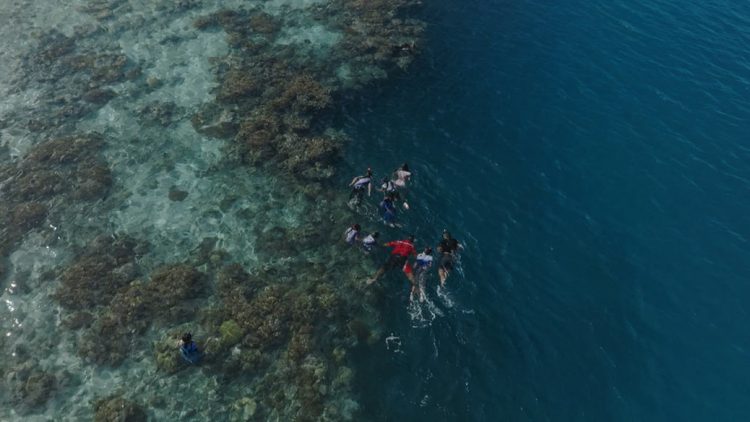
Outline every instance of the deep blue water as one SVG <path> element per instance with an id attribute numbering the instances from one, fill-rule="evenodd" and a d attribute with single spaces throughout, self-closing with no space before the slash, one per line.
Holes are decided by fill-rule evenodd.
<path id="1" fill-rule="evenodd" d="M 461 263 L 465 273 L 449 281 L 453 308 L 434 298 L 444 313 L 428 326 L 417 326 L 407 313 L 406 281 L 398 274 L 383 280 L 389 295 L 383 306 L 387 329 L 402 340 L 400 353 L 378 343 L 360 354 L 366 365 L 359 376 L 367 412 L 378 420 L 750 420 L 750 337 L 748 333 L 750 281 L 750 3 L 734 1 L 674 1 L 534 0 L 468 1 L 442 0 L 425 3 L 423 14 L 429 25 L 427 47 L 413 74 L 381 87 L 378 93 L 354 99 L 346 111 L 348 131 L 357 138 L 349 150 L 352 173 L 370 164 L 381 173 L 408 159 L 415 172 L 411 211 L 403 217 L 407 230 L 417 233 L 420 244 L 434 243 L 444 227 L 467 244 Z"/>

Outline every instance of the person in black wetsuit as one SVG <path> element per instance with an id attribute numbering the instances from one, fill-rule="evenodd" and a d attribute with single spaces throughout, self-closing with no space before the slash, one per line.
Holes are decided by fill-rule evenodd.
<path id="1" fill-rule="evenodd" d="M 458 252 L 462 247 L 459 241 L 453 238 L 447 230 L 443 230 L 443 237 L 438 246 L 437 249 L 440 254 L 440 257 L 438 265 L 438 271 L 441 287 L 445 287 L 446 281 L 450 273 L 454 268 L 456 256 Z"/>

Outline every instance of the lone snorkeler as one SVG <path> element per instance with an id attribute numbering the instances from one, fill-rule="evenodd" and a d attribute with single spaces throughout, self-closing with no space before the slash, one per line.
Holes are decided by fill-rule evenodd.
<path id="1" fill-rule="evenodd" d="M 198 348 L 197 344 L 192 340 L 192 333 L 184 333 L 178 345 L 182 356 L 189 364 L 195 364 L 199 363 L 202 357 L 202 354 Z"/>
<path id="2" fill-rule="evenodd" d="M 386 271 L 392 270 L 398 268 L 403 268 L 407 263 L 409 256 L 416 255 L 416 251 L 414 247 L 414 236 L 410 235 L 407 239 L 389 242 L 384 244 L 384 246 L 393 248 L 389 256 L 384 265 L 379 268 L 375 275 L 366 281 L 368 286 L 378 280 Z M 415 282 L 413 273 L 404 271 L 410 282 L 414 285 Z"/>

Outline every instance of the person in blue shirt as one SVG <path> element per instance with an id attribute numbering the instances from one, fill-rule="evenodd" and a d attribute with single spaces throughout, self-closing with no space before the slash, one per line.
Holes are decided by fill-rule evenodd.
<path id="1" fill-rule="evenodd" d="M 196 364 L 200 362 L 202 355 L 196 344 L 192 339 L 192 333 L 184 333 L 179 343 L 179 348 L 182 356 L 188 363 L 192 364 Z"/>

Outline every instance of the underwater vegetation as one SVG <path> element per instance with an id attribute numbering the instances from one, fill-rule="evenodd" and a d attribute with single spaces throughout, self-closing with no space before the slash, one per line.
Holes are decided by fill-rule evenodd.
<path id="1" fill-rule="evenodd" d="M 294 7 L 248 6 L 203 8 L 201 1 L 155 2 L 154 11 L 187 21 L 194 32 L 224 32 L 229 53 L 210 58 L 215 85 L 212 97 L 193 107 L 153 94 L 173 83 L 148 74 L 149 64 L 122 52 L 102 25 L 118 34 L 135 6 L 126 0 L 86 1 L 77 9 L 98 22 L 66 33 L 52 29 L 39 35 L 33 48 L 21 56 L 24 74 L 14 81 L 17 90 L 36 88 L 45 94 L 40 102 L 0 115 L 1 124 L 29 134 L 30 148 L 0 161 L 0 281 L 16 261 L 8 259 L 30 234 L 54 233 L 57 243 L 72 239 L 56 270 L 44 272 L 30 289 L 49 289 L 50 304 L 60 308 L 57 327 L 68 342 L 56 350 L 75 351 L 60 362 L 42 360 L 32 351 L 13 346 L 14 358 L 0 365 L 7 374 L 0 389 L 16 416 L 47 411 L 55 397 L 65 397 L 86 386 L 80 375 L 68 373 L 64 363 L 78 358 L 87 375 L 110 372 L 131 380 L 150 379 L 145 389 L 122 384 L 117 391 L 95 391 L 85 417 L 100 421 L 142 421 L 154 417 L 214 417 L 223 420 L 355 420 L 359 411 L 351 349 L 381 340 L 377 309 L 378 291 L 361 292 L 361 277 L 374 271 L 374 264 L 340 242 L 341 223 L 354 217 L 345 206 L 346 194 L 332 184 L 349 136 L 332 124 L 347 90 L 358 90 L 405 69 L 419 52 L 424 23 L 408 17 L 420 2 L 335 0 Z M 185 126 L 213 142 L 222 142 L 220 167 L 241 166 L 266 175 L 274 182 L 274 202 L 260 198 L 256 211 L 244 211 L 258 265 L 247 265 L 240 248 L 226 249 L 224 233 L 202 239 L 197 248 L 167 255 L 142 235 L 115 230 L 106 213 L 118 213 L 135 198 L 121 192 L 128 181 L 119 179 L 105 157 L 116 157 L 122 147 L 109 132 L 81 132 L 79 122 L 116 107 L 125 107 L 144 131 L 173 131 Z M 184 362 L 176 347 L 184 332 L 192 333 L 204 355 L 199 367 Z M 160 199 L 176 207 L 194 207 L 195 192 L 188 186 L 171 185 Z M 159 389 L 180 390 L 186 377 L 211 391 L 192 392 L 195 402 L 165 396 Z M 82 205 L 98 212 L 76 224 L 61 224 Z M 217 198 L 216 219 L 231 211 L 238 197 Z M 156 167 L 175 172 L 183 168 L 173 163 L 163 164 L 166 155 L 152 157 Z M 282 209 L 293 200 L 297 215 L 292 224 Z M 128 101 L 140 98 L 137 107 Z"/>
<path id="2" fill-rule="evenodd" d="M 0 165 L 0 193 L 3 199 L 0 203 L 0 261 L 3 261 L 27 232 L 42 225 L 49 214 L 71 202 L 96 200 L 106 195 L 112 183 L 112 177 L 109 169 L 102 159 L 99 151 L 103 144 L 102 136 L 96 134 L 82 135 L 50 139 L 35 146 L 20 160 Z M 0 265 L 0 279 L 3 274 L 3 265 Z"/>

